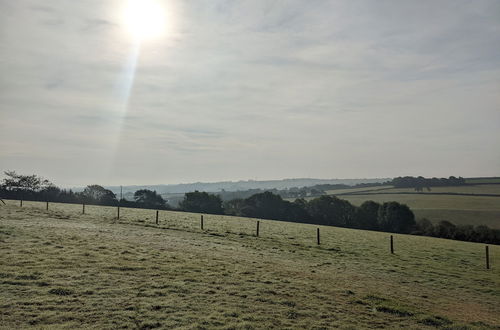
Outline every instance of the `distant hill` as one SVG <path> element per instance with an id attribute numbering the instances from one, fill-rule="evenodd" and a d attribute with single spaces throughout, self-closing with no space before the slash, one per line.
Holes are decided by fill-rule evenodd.
<path id="1" fill-rule="evenodd" d="M 154 190 L 161 194 L 184 193 L 194 191 L 218 192 L 222 190 L 229 191 L 233 191 L 253 189 L 285 189 L 295 187 L 313 186 L 319 184 L 338 184 L 355 185 L 361 183 L 383 183 L 393 178 L 379 178 L 357 179 L 322 179 L 300 178 L 294 179 L 271 180 L 263 181 L 252 180 L 242 181 L 226 181 L 207 183 L 201 182 L 182 184 L 137 185 L 123 186 L 123 194 L 132 193 L 140 189 L 147 189 Z M 120 193 L 120 186 L 104 186 L 115 193 Z M 83 190 L 83 188 L 76 188 L 75 191 Z"/>

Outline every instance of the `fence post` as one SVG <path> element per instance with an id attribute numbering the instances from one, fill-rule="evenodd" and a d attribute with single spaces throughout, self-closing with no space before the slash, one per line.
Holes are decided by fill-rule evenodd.
<path id="1" fill-rule="evenodd" d="M 85 205 L 83 202 L 82 207 L 82 214 L 85 214 Z"/>
<path id="2" fill-rule="evenodd" d="M 201 226 L 201 230 L 205 229 L 204 228 L 204 219 L 202 214 L 201 216 L 200 224 Z"/>
<path id="3" fill-rule="evenodd" d="M 160 224 L 159 223 L 159 212 L 160 211 L 156 210 L 156 225 Z"/>
<path id="4" fill-rule="evenodd" d="M 320 228 L 317 228 L 317 245 L 320 245 Z"/>
<path id="5" fill-rule="evenodd" d="M 259 231 L 260 221 L 257 221 L 256 228 L 256 237 L 259 237 Z"/>
<path id="6" fill-rule="evenodd" d="M 393 239 L 393 235 L 390 235 L 390 246 L 391 254 L 394 254 L 394 248 Z"/>
<path id="7" fill-rule="evenodd" d="M 49 203 L 47 200 L 46 205 L 46 209 L 48 212 L 49 208 Z"/>
<path id="8" fill-rule="evenodd" d="M 23 201 L 21 198 L 20 203 L 20 207 L 24 206 L 23 205 Z"/>
<path id="9" fill-rule="evenodd" d="M 489 258 L 489 246 L 487 245 L 485 246 L 486 260 L 486 269 L 490 269 Z"/>
<path id="10" fill-rule="evenodd" d="M 120 206 L 118 206 L 117 209 L 117 219 L 120 219 Z"/>

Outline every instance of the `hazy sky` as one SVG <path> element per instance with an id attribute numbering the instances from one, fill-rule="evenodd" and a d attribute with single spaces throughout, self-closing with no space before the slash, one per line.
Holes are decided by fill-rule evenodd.
<path id="1" fill-rule="evenodd" d="M 0 169 L 39 174 L 62 186 L 91 184 L 143 184 L 250 179 L 274 179 L 296 177 L 335 178 L 386 177 L 402 175 L 447 176 L 500 176 L 500 1 L 400 1 L 253 1 L 159 1 L 167 14 L 164 35 L 137 44 L 122 14 L 128 1 L 0 0 Z"/>

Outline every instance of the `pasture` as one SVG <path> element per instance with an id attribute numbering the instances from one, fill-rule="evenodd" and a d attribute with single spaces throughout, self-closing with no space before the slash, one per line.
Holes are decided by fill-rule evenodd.
<path id="1" fill-rule="evenodd" d="M 346 200 L 357 206 L 361 205 L 365 201 L 372 200 L 380 203 L 392 201 L 407 204 L 415 214 L 416 218 L 427 218 L 435 223 L 444 220 L 450 221 L 457 225 L 486 225 L 492 228 L 500 229 L 500 184 L 487 184 L 483 185 L 476 185 L 441 187 L 432 187 L 430 194 L 426 191 L 417 194 L 413 188 L 406 188 L 376 187 L 368 191 L 362 188 L 348 190 L 339 192 L 331 191 L 329 193 Z M 495 194 L 499 195 L 498 197 L 492 196 L 480 196 L 482 194 Z M 457 193 L 468 194 L 475 194 L 479 196 L 464 195 L 456 195 Z M 431 193 L 442 193 L 442 195 L 436 195 Z"/>
<path id="2" fill-rule="evenodd" d="M 466 183 L 478 184 L 483 183 L 488 183 L 488 184 L 492 183 L 496 183 L 500 184 L 500 177 L 482 177 L 484 178 L 479 177 L 477 178 L 466 178 Z"/>
<path id="3" fill-rule="evenodd" d="M 446 193 L 455 194 L 475 194 L 479 195 L 484 194 L 489 194 L 500 195 L 500 184 L 479 184 L 475 185 L 453 186 L 431 187 L 431 192 L 425 189 L 418 194 Z M 396 188 L 388 186 L 384 186 L 382 187 L 372 187 L 372 191 L 368 191 L 367 192 L 365 188 L 366 193 L 399 193 L 403 192 L 410 193 L 416 193 L 415 188 Z M 357 193 L 364 189 L 357 188 L 359 189 L 353 189 L 349 192 Z M 334 193 L 334 189 L 330 192 Z M 382 188 L 384 190 L 379 190 Z"/>
<path id="4" fill-rule="evenodd" d="M 329 195 L 337 195 L 351 193 L 355 193 L 370 192 L 370 193 L 382 190 L 383 191 L 394 188 L 391 186 L 387 185 L 385 186 L 364 187 L 360 188 L 350 188 L 340 189 L 328 190 L 325 192 Z"/>
<path id="5" fill-rule="evenodd" d="M 233 329 L 306 328 L 310 329 L 382 327 L 472 329 L 497 328 L 500 324 L 500 246 L 490 246 L 491 269 L 485 270 L 484 245 L 425 237 L 395 235 L 395 255 L 389 253 L 389 235 L 384 233 L 321 226 L 321 245 L 316 245 L 316 226 L 312 225 L 260 220 L 260 237 L 255 237 L 256 219 L 209 215 L 204 218 L 204 230 L 200 230 L 200 214 L 160 211 L 158 226 L 153 210 L 121 209 L 121 220 L 116 220 L 116 208 L 88 206 L 83 216 L 81 205 L 53 204 L 45 211 L 45 203 L 25 202 L 23 209 L 11 200 L 0 208 L 0 327 L 5 329 L 20 328 L 133 328 L 137 329 L 168 328 L 195 329 L 216 328 Z"/>

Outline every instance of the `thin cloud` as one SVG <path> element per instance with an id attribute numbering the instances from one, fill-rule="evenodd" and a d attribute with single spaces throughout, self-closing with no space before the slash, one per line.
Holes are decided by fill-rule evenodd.
<path id="1" fill-rule="evenodd" d="M 50 0 L 41 5 L 34 1 L 0 1 L 0 169 L 40 172 L 46 176 L 76 185 L 99 181 L 104 184 L 125 183 L 167 183 L 232 179 L 296 177 L 386 177 L 404 174 L 427 175 L 497 175 L 500 158 L 495 142 L 500 141 L 500 122 L 498 90 L 500 83 L 500 4 L 496 1 L 421 1 L 417 2 L 273 1 L 174 1 L 168 2 L 175 25 L 164 40 L 142 46 L 129 99 L 120 92 L 132 46 L 131 41 L 117 20 L 122 1 L 61 2 Z M 56 160 L 63 159 L 70 170 L 60 171 Z"/>

